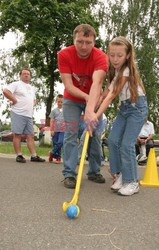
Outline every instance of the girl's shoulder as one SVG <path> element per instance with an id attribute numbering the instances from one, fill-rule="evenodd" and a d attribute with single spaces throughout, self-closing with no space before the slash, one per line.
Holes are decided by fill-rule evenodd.
<path id="1" fill-rule="evenodd" d="M 130 73 L 130 71 L 129 67 L 126 67 L 123 71 L 123 76 L 128 77 L 129 77 Z"/>

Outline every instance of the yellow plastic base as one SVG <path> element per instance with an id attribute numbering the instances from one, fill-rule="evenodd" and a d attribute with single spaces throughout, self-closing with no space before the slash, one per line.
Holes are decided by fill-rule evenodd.
<path id="1" fill-rule="evenodd" d="M 144 175 L 143 180 L 140 181 L 140 185 L 143 186 L 155 187 L 159 187 L 158 168 L 157 170 L 156 159 L 155 152 L 154 148 L 151 148 L 149 153 L 146 167 Z"/>
<path id="2" fill-rule="evenodd" d="M 140 181 L 140 185 L 142 186 L 146 186 L 149 187 L 147 186 L 152 187 L 159 187 L 159 182 L 157 183 L 147 183 L 143 181 Z"/>

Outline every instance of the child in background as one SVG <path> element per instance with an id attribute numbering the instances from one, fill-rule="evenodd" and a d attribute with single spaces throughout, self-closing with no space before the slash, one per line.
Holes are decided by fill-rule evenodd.
<path id="1" fill-rule="evenodd" d="M 117 191 L 121 195 L 132 195 L 138 192 L 139 188 L 135 147 L 136 139 L 139 134 L 147 116 L 147 102 L 145 94 L 145 90 L 136 65 L 133 47 L 129 40 L 124 37 L 120 36 L 115 38 L 110 42 L 108 50 L 109 64 L 109 69 L 108 84 L 104 94 L 106 96 L 96 114 L 96 120 L 105 110 L 117 96 L 119 96 L 120 108 L 112 129 L 108 138 L 109 156 L 111 175 L 116 175 L 116 179 L 114 183 L 111 187 L 112 190 Z"/>
<path id="2" fill-rule="evenodd" d="M 64 120 L 63 117 L 62 105 L 63 101 L 63 95 L 59 94 L 56 99 L 57 107 L 58 108 L 53 109 L 50 114 L 49 117 L 51 118 L 50 121 L 50 126 L 51 134 L 52 138 L 53 148 L 51 152 L 49 152 L 49 162 L 60 163 L 61 163 L 61 150 L 63 145 L 64 133 L 62 130 L 62 127 L 61 122 Z"/>

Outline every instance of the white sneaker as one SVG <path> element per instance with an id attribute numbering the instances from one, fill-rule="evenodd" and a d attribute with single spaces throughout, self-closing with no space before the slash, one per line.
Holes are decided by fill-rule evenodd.
<path id="1" fill-rule="evenodd" d="M 144 155 L 142 155 L 138 160 L 138 162 L 141 162 L 147 160 L 147 157 Z"/>
<path id="2" fill-rule="evenodd" d="M 132 183 L 127 183 L 123 184 L 123 186 L 118 190 L 118 194 L 126 196 L 129 196 L 134 194 L 138 192 L 139 192 L 139 183 L 137 182 L 130 182 Z"/>
<path id="3" fill-rule="evenodd" d="M 119 176 L 118 174 L 114 183 L 111 187 L 112 190 L 117 191 L 122 187 L 122 175 L 120 172 Z"/>

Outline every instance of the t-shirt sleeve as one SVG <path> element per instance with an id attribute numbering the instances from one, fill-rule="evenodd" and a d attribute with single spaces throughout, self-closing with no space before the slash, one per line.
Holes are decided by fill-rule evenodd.
<path id="1" fill-rule="evenodd" d="M 112 81 L 109 87 L 108 88 L 111 92 L 113 90 L 115 81 L 117 77 L 117 74 Z M 129 77 L 130 71 L 128 67 L 126 67 L 123 72 L 123 76 L 128 77 Z"/>
<path id="2" fill-rule="evenodd" d="M 14 83 L 11 83 L 5 86 L 4 88 L 8 89 L 12 94 L 16 91 L 17 86 L 17 82 L 12 82 Z"/>
<path id="3" fill-rule="evenodd" d="M 54 120 L 55 116 L 55 114 L 54 110 L 52 110 L 49 116 L 50 118 Z"/>
<path id="4" fill-rule="evenodd" d="M 34 96 L 33 97 L 35 101 L 36 99 L 36 89 L 33 85 L 33 92 Z"/>
<path id="5" fill-rule="evenodd" d="M 123 76 L 128 77 L 129 77 L 130 71 L 128 67 L 126 67 L 123 72 Z"/>
<path id="6" fill-rule="evenodd" d="M 99 51 L 99 52 L 96 58 L 95 63 L 95 70 L 104 70 L 106 73 L 108 70 L 107 56 L 103 51 Z"/>
<path id="7" fill-rule="evenodd" d="M 58 57 L 58 66 L 60 73 L 66 73 L 70 74 L 72 73 L 71 68 L 69 63 L 69 59 L 67 54 L 65 50 L 60 50 L 62 51 L 58 52 L 57 59 Z"/>
<path id="8" fill-rule="evenodd" d="M 152 122 L 151 125 L 151 134 L 155 135 L 153 134 L 155 134 L 154 126 Z"/>

